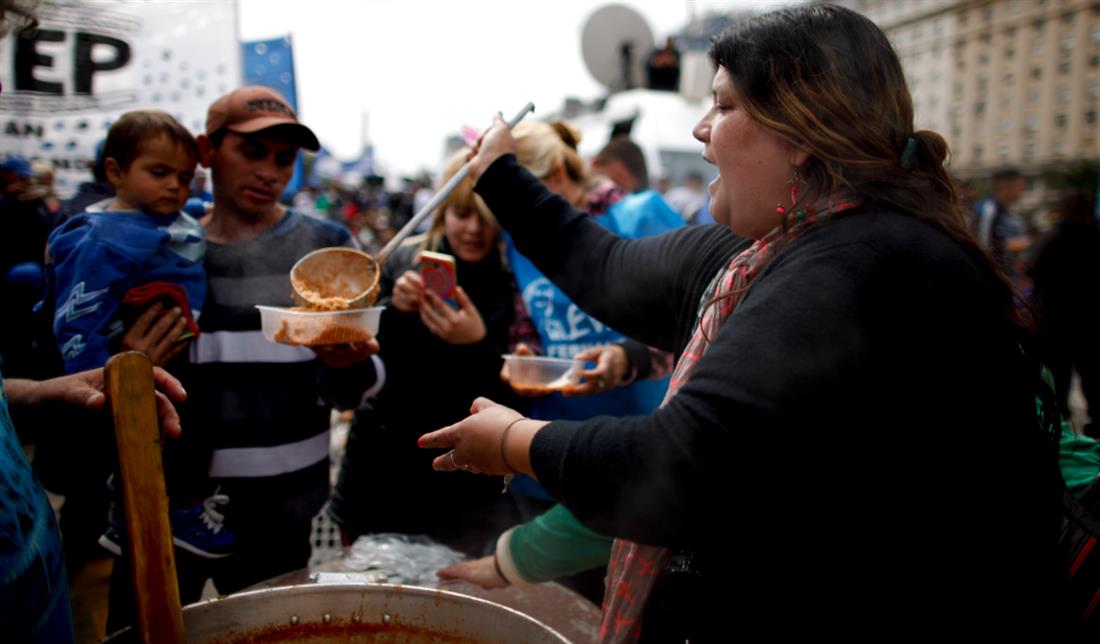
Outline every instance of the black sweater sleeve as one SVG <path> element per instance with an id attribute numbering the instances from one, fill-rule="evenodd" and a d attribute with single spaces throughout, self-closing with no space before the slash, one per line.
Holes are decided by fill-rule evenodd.
<path id="1" fill-rule="evenodd" d="M 838 333 L 836 322 L 845 318 L 856 296 L 842 276 L 821 269 L 811 270 L 812 258 L 800 257 L 798 261 L 773 263 L 719 331 L 691 377 L 666 405 L 647 417 L 614 418 L 599 417 L 582 422 L 555 421 L 538 433 L 531 449 L 532 466 L 545 489 L 595 530 L 645 543 L 672 546 L 693 545 L 694 538 L 709 531 L 705 523 L 713 520 L 714 499 L 726 497 L 741 472 L 755 469 L 745 462 L 769 457 L 766 435 L 786 424 L 778 417 L 809 404 L 811 396 L 799 397 L 802 392 L 821 392 L 821 384 L 840 376 L 848 359 L 855 360 L 866 351 L 858 333 Z"/>
<path id="2" fill-rule="evenodd" d="M 475 187 L 515 243 L 518 250 L 586 312 L 629 337 L 666 351 L 678 351 L 686 340 L 682 332 L 694 319 L 699 297 L 716 270 L 735 253 L 739 240 L 723 226 L 686 227 L 661 235 L 629 241 L 616 236 L 548 190 L 519 164 L 513 155 L 506 155 L 492 164 Z"/>
<path id="3" fill-rule="evenodd" d="M 538 433 L 531 447 L 532 467 L 543 486 L 593 529 L 641 542 L 670 546 L 692 546 L 714 530 L 715 509 L 736 501 L 740 512 L 783 487 L 787 480 L 817 471 L 830 486 L 867 474 L 869 470 L 829 469 L 826 454 L 849 454 L 864 449 L 861 431 L 877 423 L 868 405 L 894 400 L 895 426 L 935 408 L 917 392 L 941 377 L 935 367 L 939 354 L 947 365 L 951 354 L 966 346 L 954 337 L 959 331 L 941 323 L 943 310 L 976 310 L 977 276 L 955 252 L 940 252 L 944 244 L 917 244 L 932 234 L 915 229 L 922 225 L 886 217 L 822 225 L 792 243 L 766 267 L 717 334 L 689 380 L 666 405 L 647 417 L 599 417 L 582 422 L 555 421 Z M 930 432 L 910 434 L 911 448 L 934 451 Z M 878 229 L 860 233 L 879 219 Z M 767 508 L 755 508 L 757 516 L 767 516 Z M 828 497 L 825 483 L 816 491 Z"/>

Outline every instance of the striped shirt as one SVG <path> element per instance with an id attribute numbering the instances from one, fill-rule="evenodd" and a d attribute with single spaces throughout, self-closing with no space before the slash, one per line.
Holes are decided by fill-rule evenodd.
<path id="1" fill-rule="evenodd" d="M 303 519 L 315 515 L 327 498 L 329 481 L 329 406 L 320 393 L 318 373 L 322 365 L 310 349 L 273 343 L 263 338 L 256 304 L 291 306 L 289 270 L 300 257 L 317 248 L 352 245 L 349 233 L 342 227 L 289 211 L 278 224 L 255 238 L 231 244 L 209 243 L 205 261 L 209 289 L 201 323 L 201 334 L 191 346 L 187 383 L 189 398 L 184 425 L 190 431 L 203 432 L 203 439 L 213 450 L 208 472 L 232 499 L 228 511 L 237 517 Z"/>

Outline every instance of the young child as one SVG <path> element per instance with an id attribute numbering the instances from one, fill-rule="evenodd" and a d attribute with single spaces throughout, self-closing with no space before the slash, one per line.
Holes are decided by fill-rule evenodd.
<path id="1" fill-rule="evenodd" d="M 48 249 L 55 306 L 54 331 L 67 374 L 103 366 L 130 319 L 158 301 L 167 308 L 178 307 L 187 324 L 178 341 L 185 342 L 199 333 L 196 323 L 205 297 L 206 285 L 203 264 L 205 238 L 199 221 L 180 211 L 187 199 L 198 156 L 197 144 L 191 134 L 169 114 L 156 110 L 141 110 L 125 113 L 109 130 L 103 151 L 106 176 L 116 190 L 116 197 L 97 203 L 65 222 L 50 235 Z M 204 499 L 210 492 L 206 472 L 210 459 L 194 458 L 203 451 L 190 442 L 186 449 L 172 444 L 166 448 L 166 478 L 171 501 L 171 521 L 176 545 L 203 557 L 216 558 L 231 554 L 234 538 L 222 525 L 214 504 L 227 501 L 221 494 Z M 120 555 L 117 521 L 113 521 L 99 544 Z M 182 458 L 170 459 L 172 449 L 179 449 Z"/>

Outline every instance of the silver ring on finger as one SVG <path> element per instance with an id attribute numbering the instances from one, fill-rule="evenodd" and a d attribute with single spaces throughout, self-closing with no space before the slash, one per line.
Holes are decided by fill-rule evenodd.
<path id="1" fill-rule="evenodd" d="M 461 469 L 461 468 L 457 463 L 455 459 L 454 451 L 453 450 L 449 452 L 448 453 L 448 454 L 450 461 L 452 465 L 455 469 Z"/>

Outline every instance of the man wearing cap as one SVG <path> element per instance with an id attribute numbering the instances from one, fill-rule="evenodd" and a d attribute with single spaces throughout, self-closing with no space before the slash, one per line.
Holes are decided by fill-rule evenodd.
<path id="1" fill-rule="evenodd" d="M 184 440 L 205 441 L 213 450 L 209 473 L 230 501 L 221 509 L 227 527 L 236 533 L 238 547 L 233 555 L 216 561 L 195 559 L 178 549 L 181 598 L 185 603 L 197 600 L 208 576 L 221 594 L 234 592 L 275 576 L 307 567 L 311 552 L 312 519 L 329 497 L 329 406 L 354 407 L 366 387 L 374 380 L 376 343 L 309 348 L 271 343 L 262 336 L 256 304 L 291 306 L 289 272 L 297 259 L 318 248 L 353 244 L 348 230 L 283 207 L 278 200 L 291 176 L 299 149 L 318 150 L 318 140 L 275 91 L 261 87 L 244 87 L 218 99 L 209 108 L 205 133 L 197 138 L 201 164 L 212 171 L 213 211 L 201 220 L 207 235 L 205 266 L 209 285 L 200 326 L 202 333 L 190 347 L 190 363 L 180 375 L 190 395 L 183 419 Z M 113 600 L 108 630 L 128 622 L 124 607 Z M 117 565 L 111 593 L 130 584 L 127 572 Z"/>

